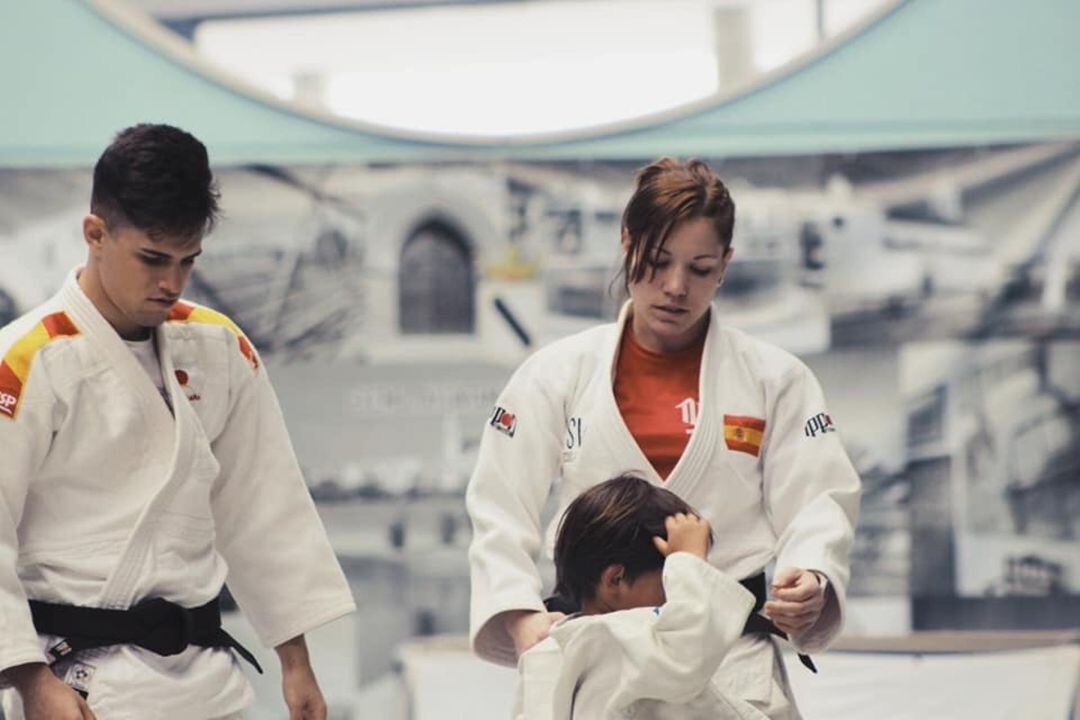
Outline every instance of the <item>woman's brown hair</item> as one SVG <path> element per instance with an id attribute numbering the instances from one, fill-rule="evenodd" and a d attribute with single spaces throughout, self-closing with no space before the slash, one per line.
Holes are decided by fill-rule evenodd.
<path id="1" fill-rule="evenodd" d="M 623 273 L 627 284 L 643 280 L 649 261 L 663 246 L 670 233 L 682 222 L 704 217 L 712 222 L 722 246 L 725 251 L 731 246 L 735 217 L 735 206 L 726 187 L 717 174 L 703 161 L 696 159 L 681 162 L 666 156 L 640 169 L 637 174 L 636 189 L 625 207 L 622 217 L 622 231 L 629 244 L 623 263 Z"/>
<path id="2" fill-rule="evenodd" d="M 623 474 L 586 490 L 568 506 L 561 519 L 555 545 L 556 597 L 574 607 L 579 607 L 583 601 L 593 598 L 603 570 L 610 565 L 622 565 L 626 579 L 631 580 L 645 572 L 662 568 L 665 559 L 652 542 L 654 535 L 666 539 L 665 518 L 676 513 L 697 514 L 686 502 L 671 492 L 632 474 Z"/>

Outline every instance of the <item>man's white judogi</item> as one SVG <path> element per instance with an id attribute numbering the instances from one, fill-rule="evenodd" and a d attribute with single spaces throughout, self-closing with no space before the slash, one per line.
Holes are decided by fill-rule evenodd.
<path id="1" fill-rule="evenodd" d="M 540 580 L 535 561 L 543 544 L 550 556 L 556 527 L 553 521 L 544 540 L 539 515 L 557 479 L 558 519 L 570 501 L 588 487 L 624 472 L 635 472 L 679 495 L 707 519 L 715 533 L 709 561 L 734 579 L 755 576 L 775 558 L 777 568 L 797 567 L 819 571 L 829 580 L 829 599 L 818 623 L 794 642 L 802 652 L 825 649 L 841 628 L 860 484 L 827 411 L 820 386 L 808 368 L 791 354 L 720 324 L 714 307 L 703 352 L 696 423 L 681 459 L 665 482 L 656 473 L 626 427 L 612 391 L 616 355 L 630 308 L 628 302 L 616 323 L 600 326 L 556 342 L 535 353 L 518 369 L 499 398 L 482 438 L 478 462 L 466 494 L 475 533 L 470 552 L 472 584 L 471 639 L 478 655 L 503 664 L 514 664 L 514 646 L 497 614 L 514 609 L 543 609 Z M 734 697 L 750 700 L 771 718 L 797 717 L 773 641 L 761 636 L 746 636 L 736 642 L 717 675 L 719 685 Z"/>
<path id="2" fill-rule="evenodd" d="M 667 557 L 662 574 L 667 602 L 659 608 L 639 608 L 597 615 L 571 617 L 552 628 L 550 636 L 520 658 L 515 720 L 617 720 L 628 718 L 647 720 L 764 720 L 765 716 L 746 702 L 726 695 L 711 680 L 726 653 L 741 635 L 746 619 L 754 604 L 754 596 L 739 583 L 692 554 L 679 551 Z"/>
<path id="3" fill-rule="evenodd" d="M 272 647 L 354 610 L 352 595 L 303 482 L 272 387 L 255 351 L 231 321 L 207 309 L 178 302 L 166 323 L 154 331 L 168 396 L 168 406 L 137 358 L 79 288 L 74 271 L 57 296 L 0 331 L 0 598 L 0 669 L 42 660 L 57 639 L 35 634 L 26 600 L 125 609 L 145 598 L 160 597 L 186 607 L 200 606 L 217 596 L 225 580 L 264 644 Z M 84 652 L 56 667 L 70 684 L 87 691 L 90 706 L 101 720 L 197 719 L 223 716 L 243 710 L 253 695 L 237 661 L 228 650 L 192 647 L 168 658 L 131 645 Z M 5 706 L 11 718 L 18 701 L 8 689 Z"/>

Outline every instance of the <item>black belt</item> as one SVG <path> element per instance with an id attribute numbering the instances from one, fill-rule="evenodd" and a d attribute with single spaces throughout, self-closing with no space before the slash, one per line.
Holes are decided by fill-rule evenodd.
<path id="1" fill-rule="evenodd" d="M 740 581 L 741 585 L 755 595 L 755 604 L 749 616 L 743 631 L 743 635 L 765 633 L 775 635 L 788 641 L 788 635 L 775 625 L 773 621 L 759 613 L 765 603 L 767 598 L 765 573 L 761 573 L 757 575 Z M 798 653 L 798 660 L 812 672 L 817 673 L 817 669 L 811 658 L 806 654 Z"/>
<path id="2" fill-rule="evenodd" d="M 55 662 L 79 651 L 121 644 L 135 645 L 163 656 L 177 655 L 192 646 L 232 649 L 262 674 L 262 669 L 253 654 L 222 628 L 219 600 L 215 599 L 200 607 L 188 609 L 160 598 L 150 598 L 126 610 L 95 608 L 49 603 L 33 600 L 28 601 L 37 633 L 59 636 L 63 639 L 48 650 Z"/>
<path id="3" fill-rule="evenodd" d="M 743 580 L 739 582 L 755 596 L 755 603 L 743 631 L 743 635 L 764 633 L 775 635 L 787 641 L 788 635 L 774 624 L 771 620 L 764 616 L 759 614 L 767 599 L 765 573 L 760 574 Z M 580 611 L 580 607 L 568 598 L 558 595 L 554 595 L 544 600 L 545 607 L 550 612 L 560 612 L 569 615 Z M 803 665 L 813 672 L 817 673 L 816 666 L 808 655 L 799 653 L 798 658 Z"/>

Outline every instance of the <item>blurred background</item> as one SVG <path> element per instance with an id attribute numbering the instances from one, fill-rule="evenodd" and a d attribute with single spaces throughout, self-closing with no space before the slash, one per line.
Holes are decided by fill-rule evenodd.
<path id="1" fill-rule="evenodd" d="M 207 241 L 186 295 L 231 315 L 258 346 L 273 379 L 310 489 L 355 592 L 360 612 L 312 635 L 312 651 L 334 718 L 508 718 L 514 672 L 474 661 L 466 650 L 469 524 L 462 499 L 485 418 L 512 369 L 539 346 L 613 317 L 621 301 L 617 274 L 620 216 L 638 167 L 661 155 L 705 157 L 729 184 L 738 209 L 735 258 L 718 301 L 725 321 L 799 354 L 818 375 L 865 489 L 853 563 L 849 622 L 838 649 L 820 660 L 821 676 L 790 671 L 806 717 L 1076 717 L 1080 632 L 1080 82 L 1080 6 L 1072 0 L 207 0 L 43 0 L 0 7 L 0 90 L 0 325 L 45 300 L 84 255 L 81 233 L 93 163 L 118 129 L 143 121 L 175 123 L 207 142 L 221 186 L 225 219 Z M 258 679 L 252 718 L 286 718 L 274 672 Z M 228 621 L 239 636 L 255 639 L 238 612 Z"/>

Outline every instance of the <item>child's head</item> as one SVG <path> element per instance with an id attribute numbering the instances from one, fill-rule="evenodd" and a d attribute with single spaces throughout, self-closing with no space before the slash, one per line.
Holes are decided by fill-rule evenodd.
<path id="1" fill-rule="evenodd" d="M 572 502 L 562 517 L 555 546 L 556 592 L 588 613 L 660 605 L 665 601 L 661 579 L 664 557 L 653 542 L 654 535 L 666 539 L 665 518 L 678 513 L 697 514 L 679 497 L 636 476 L 624 474 L 590 488 Z"/>

